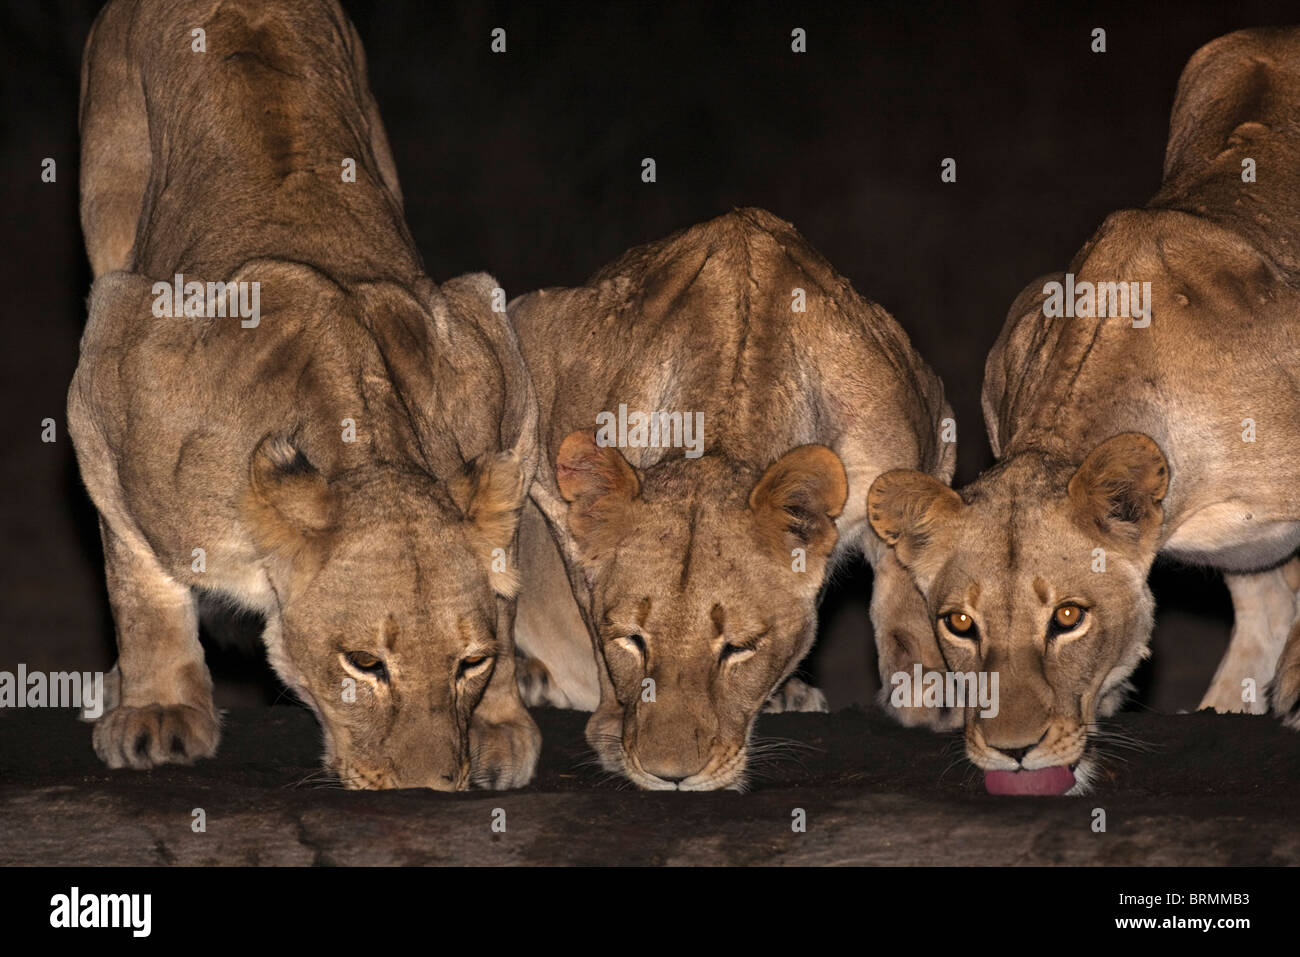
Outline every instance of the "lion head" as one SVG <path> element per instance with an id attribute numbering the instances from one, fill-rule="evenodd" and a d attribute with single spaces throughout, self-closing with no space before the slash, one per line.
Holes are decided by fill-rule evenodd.
<path id="1" fill-rule="evenodd" d="M 572 540 L 584 614 L 595 637 L 602 701 L 588 723 L 587 737 L 605 767 L 648 789 L 708 790 L 743 786 L 750 730 L 765 701 L 806 655 L 815 637 L 817 598 L 837 535 L 835 522 L 847 495 L 845 471 L 837 455 L 822 445 L 804 445 L 787 452 L 762 473 L 711 454 L 698 459 L 670 458 L 639 471 L 616 448 L 599 446 L 589 431 L 572 432 L 561 445 L 555 467 L 559 488 L 567 506 L 568 539 Z"/>
<path id="2" fill-rule="evenodd" d="M 1146 654 L 1153 621 L 1153 598 L 1145 582 L 1156 553 L 1170 471 L 1164 455 L 1151 437 L 1125 432 L 1100 444 L 1076 467 L 1066 459 L 1033 450 L 1009 456 L 959 493 L 923 473 L 901 470 L 879 475 L 868 492 L 869 523 L 915 581 L 941 658 L 949 672 L 998 674 L 996 708 L 965 707 L 965 742 L 968 758 L 985 771 L 990 790 L 1027 788 L 1054 794 L 1085 786 L 1095 767 L 1096 718 L 1114 712 L 1128 687 L 1127 679 Z"/>
<path id="3" fill-rule="evenodd" d="M 390 282 L 322 292 L 340 329 L 332 338 L 357 337 L 343 358 L 316 358 L 305 375 L 314 391 L 340 391 L 348 408 L 364 408 L 355 442 L 341 442 L 329 428 L 339 414 L 300 415 L 305 424 L 299 432 L 272 431 L 256 443 L 240 513 L 274 594 L 265 639 L 271 663 L 283 681 L 316 712 L 324 729 L 325 763 L 347 787 L 460 789 L 474 783 L 498 787 L 524 783 L 536 758 L 497 754 L 500 713 L 482 721 L 480 703 L 494 682 L 513 691 L 512 603 L 518 588 L 514 551 L 516 528 L 535 461 L 535 402 L 504 322 L 487 309 L 492 278 L 480 275 L 455 279 L 440 288 L 422 280 L 411 292 Z M 521 707 L 507 720 L 521 736 L 536 739 L 536 729 Z M 481 436 L 476 450 L 462 434 Z"/>
<path id="4" fill-rule="evenodd" d="M 325 762 L 347 787 L 461 789 L 469 785 L 471 763 L 470 720 L 498 661 L 498 598 L 512 599 L 516 585 L 509 575 L 493 573 L 494 555 L 509 549 L 523 493 L 521 471 L 511 452 L 488 455 L 450 483 L 439 485 L 426 476 L 396 469 L 367 470 L 327 480 L 288 438 L 268 436 L 258 447 L 252 462 L 249 505 L 263 546 L 267 549 L 279 614 L 270 617 L 266 639 L 270 660 L 277 673 L 317 714 L 324 730 Z"/>

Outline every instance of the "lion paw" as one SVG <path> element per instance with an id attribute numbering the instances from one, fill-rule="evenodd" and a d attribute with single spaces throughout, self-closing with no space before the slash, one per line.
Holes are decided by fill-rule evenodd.
<path id="1" fill-rule="evenodd" d="M 906 727 L 927 728 L 932 731 L 940 732 L 956 730 L 963 726 L 965 715 L 964 709 L 956 707 L 897 706 L 891 700 L 890 688 L 886 687 L 877 696 L 878 703 L 891 717 L 901 725 Z"/>
<path id="2" fill-rule="evenodd" d="M 534 776 L 541 748 L 541 734 L 535 722 L 524 712 L 522 717 L 497 723 L 475 720 L 471 725 L 470 735 L 471 753 L 471 780 L 476 786 L 492 789 L 506 789 L 522 787 L 528 784 Z"/>
<path id="3" fill-rule="evenodd" d="M 1289 728 L 1300 731 L 1300 647 L 1289 646 L 1285 649 L 1269 689 L 1269 698 L 1274 714 Z"/>
<path id="4" fill-rule="evenodd" d="M 1247 702 L 1242 700 L 1242 693 L 1240 685 L 1234 686 L 1229 682 L 1224 683 L 1216 682 L 1216 686 L 1211 688 L 1202 699 L 1196 710 L 1209 709 L 1222 714 L 1234 713 L 1257 714 L 1265 713 L 1267 709 L 1263 702 Z"/>
<path id="5" fill-rule="evenodd" d="M 823 692 L 798 678 L 791 677 L 768 699 L 763 709 L 763 713 L 802 712 L 825 712 L 829 710 L 827 700 Z"/>
<path id="6" fill-rule="evenodd" d="M 219 722 L 214 710 L 181 705 L 152 705 L 140 707 L 118 707 L 104 714 L 93 727 L 93 742 L 96 753 L 110 768 L 117 769 L 126 767 L 141 770 L 164 764 L 190 764 L 196 759 L 210 757 L 216 752 L 219 739 Z"/>
<path id="7" fill-rule="evenodd" d="M 551 703 L 552 693 L 550 672 L 539 659 L 519 657 L 516 663 L 516 679 L 521 699 L 527 707 L 535 707 Z"/>

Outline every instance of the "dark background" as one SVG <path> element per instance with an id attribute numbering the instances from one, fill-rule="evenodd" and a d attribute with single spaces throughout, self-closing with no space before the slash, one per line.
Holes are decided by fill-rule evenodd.
<path id="1" fill-rule="evenodd" d="M 944 381 L 959 422 L 959 484 L 991 462 L 978 407 L 983 362 L 1016 292 L 1035 276 L 1064 266 L 1110 210 L 1143 203 L 1158 187 L 1169 114 L 1179 70 L 1198 46 L 1227 31 L 1294 20 L 1294 2 L 1046 3 L 781 5 L 469 3 L 344 2 L 367 47 L 372 83 L 396 157 L 413 233 L 435 280 L 482 268 L 494 273 L 511 296 L 539 286 L 577 284 L 625 249 L 742 205 L 760 205 L 793 222 L 860 292 L 886 306 Z M 3 90 L 0 94 L 0 175 L 5 242 L 0 268 L 8 302 L 0 347 L 0 669 L 104 669 L 114 658 L 93 509 L 80 486 L 64 423 L 65 392 L 74 368 L 90 278 L 77 221 L 77 100 L 80 53 L 99 2 L 10 2 L 1 5 Z M 1140 671 L 1140 707 L 1194 709 L 1226 644 L 1231 617 L 1225 588 L 1213 572 L 1160 565 L 1153 580 L 1160 608 L 1153 659 Z M 870 699 L 876 683 L 867 611 L 870 574 L 859 565 L 842 573 L 826 600 L 822 639 L 809 665 L 836 707 Z M 278 695 L 260 650 L 209 642 L 220 704 L 255 703 Z M 508 53 L 489 52 L 489 32 L 499 25 L 508 31 Z M 792 28 L 807 30 L 808 53 L 790 52 Z M 1091 29 L 1107 30 L 1107 53 L 1090 53 Z M 939 181 L 944 156 L 959 163 L 956 184 Z M 657 160 L 658 183 L 641 183 L 640 161 Z M 39 181 L 44 157 L 57 160 L 57 183 Z M 58 442 L 39 441 L 46 416 L 58 422 Z M 250 630 L 227 621 L 218 632 Z"/>

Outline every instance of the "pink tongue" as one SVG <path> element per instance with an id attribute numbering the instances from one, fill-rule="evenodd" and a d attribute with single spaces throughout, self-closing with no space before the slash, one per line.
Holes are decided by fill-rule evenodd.
<path id="1" fill-rule="evenodd" d="M 1011 772 L 994 770 L 985 772 L 985 786 L 988 793 L 1004 795 L 1063 795 L 1075 785 L 1075 777 L 1069 766 L 1054 766 L 1037 770 Z"/>

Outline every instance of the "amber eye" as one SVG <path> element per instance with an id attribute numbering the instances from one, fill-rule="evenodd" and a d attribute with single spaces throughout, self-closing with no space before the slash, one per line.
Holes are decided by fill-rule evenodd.
<path id="1" fill-rule="evenodd" d="M 950 632 L 961 637 L 975 639 L 978 635 L 978 629 L 972 617 L 963 612 L 952 612 L 942 616 L 941 620 Z"/>
<path id="2" fill-rule="evenodd" d="M 361 651 L 344 652 L 344 658 L 353 668 L 384 680 L 387 680 L 387 671 L 383 661 L 372 653 Z"/>
<path id="3" fill-rule="evenodd" d="M 1058 632 L 1070 631 L 1078 627 L 1084 618 L 1085 612 L 1082 607 L 1074 604 L 1066 604 L 1057 608 L 1053 614 L 1052 623 L 1054 630 Z"/>

